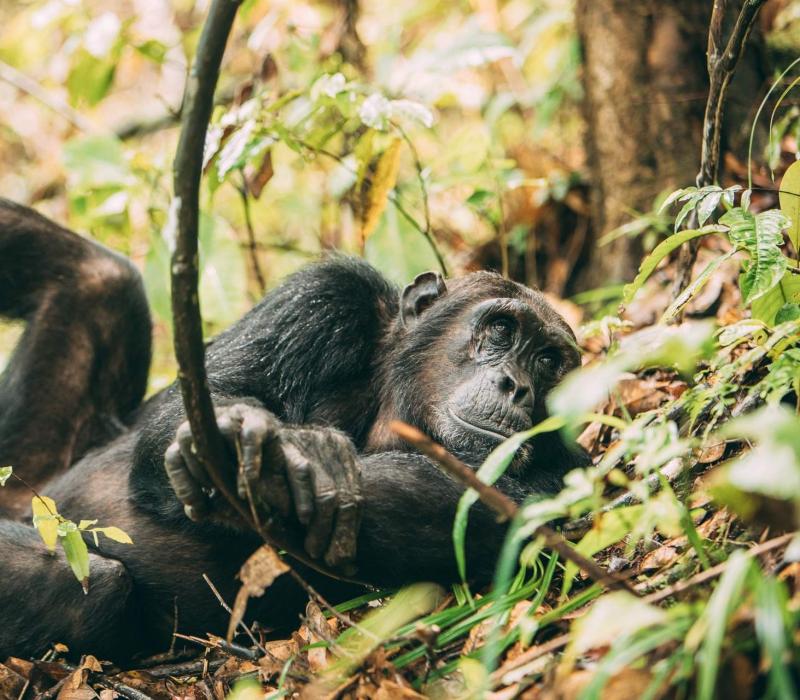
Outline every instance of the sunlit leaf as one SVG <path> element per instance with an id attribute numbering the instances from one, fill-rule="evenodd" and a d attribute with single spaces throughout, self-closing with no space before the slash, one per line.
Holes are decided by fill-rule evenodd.
<path id="1" fill-rule="evenodd" d="M 114 526 L 95 528 L 92 531 L 102 534 L 106 537 L 116 542 L 123 544 L 133 544 L 131 537 L 126 532 L 119 528 Z"/>
<path id="2" fill-rule="evenodd" d="M 8 480 L 12 475 L 13 471 L 13 467 L 9 466 L 0 467 L 0 487 L 4 486 Z"/>
<path id="3" fill-rule="evenodd" d="M 629 593 L 620 591 L 607 594 L 600 599 L 582 616 L 574 623 L 571 638 L 566 655 L 568 659 L 573 659 L 578 655 L 590 650 L 610 645 L 622 637 L 629 637 L 643 629 L 663 624 L 669 619 L 666 612 L 655 606 L 648 604 Z"/>
<path id="4" fill-rule="evenodd" d="M 53 499 L 46 496 L 33 496 L 32 501 L 33 524 L 42 539 L 42 540 L 49 551 L 54 551 L 58 538 L 58 530 L 59 524 L 57 507 Z"/>
<path id="5" fill-rule="evenodd" d="M 389 195 L 395 185 L 399 171 L 401 150 L 403 143 L 401 139 L 396 137 L 380 157 L 377 165 L 376 172 L 370 187 L 368 201 L 362 226 L 362 237 L 366 241 L 374 231 L 382 214 L 386 207 Z"/>

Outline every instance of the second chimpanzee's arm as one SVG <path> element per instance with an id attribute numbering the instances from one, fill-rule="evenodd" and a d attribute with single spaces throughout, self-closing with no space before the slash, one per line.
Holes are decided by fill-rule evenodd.
<path id="1" fill-rule="evenodd" d="M 423 580 L 451 583 L 458 580 L 452 534 L 457 505 L 465 489 L 423 456 L 399 452 L 390 452 L 366 456 L 361 459 L 363 508 L 362 523 L 357 543 L 357 577 L 374 585 L 395 585 Z M 477 502 L 470 510 L 466 540 L 467 576 L 484 582 L 491 579 L 509 524 L 498 522 L 498 516 L 481 502 Z M 521 502 L 532 492 L 529 487 L 511 477 L 503 477 L 495 484 L 515 501 Z"/>

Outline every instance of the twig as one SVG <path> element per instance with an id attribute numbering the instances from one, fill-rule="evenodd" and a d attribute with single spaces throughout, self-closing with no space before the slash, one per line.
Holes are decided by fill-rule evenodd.
<path id="1" fill-rule="evenodd" d="M 248 194 L 247 183 L 243 170 L 241 171 L 242 183 L 238 189 L 242 202 L 245 225 L 248 237 L 247 244 L 248 257 L 250 261 L 254 278 L 258 285 L 260 294 L 262 297 L 266 290 L 266 285 L 265 278 L 258 259 L 256 238 L 252 219 Z"/>
<path id="2" fill-rule="evenodd" d="M 443 468 L 449 474 L 466 486 L 475 490 L 480 500 L 505 519 L 512 520 L 517 514 L 519 509 L 516 503 L 503 493 L 478 479 L 474 470 L 416 428 L 400 421 L 392 421 L 390 428 L 399 436 Z M 534 531 L 533 536 L 542 539 L 546 545 L 564 559 L 573 563 L 586 573 L 590 578 L 610 589 L 627 591 L 636 594 L 628 582 L 609 573 L 590 559 L 577 552 L 564 537 L 545 525 L 541 525 Z"/>
<path id="3" fill-rule="evenodd" d="M 510 662 L 497 670 L 492 674 L 491 679 L 492 685 L 495 686 L 500 683 L 505 675 L 545 655 L 559 650 L 567 645 L 571 637 L 570 632 L 556 637 L 546 642 L 530 648 L 515 658 Z"/>
<path id="4" fill-rule="evenodd" d="M 651 604 L 657 603 L 719 576 L 724 572 L 728 565 L 730 559 L 726 559 L 722 563 L 703 571 L 688 579 L 676 583 L 668 587 L 645 596 L 642 600 Z M 786 533 L 761 544 L 754 546 L 746 551 L 747 556 L 756 557 L 785 545 L 795 537 L 796 533 Z"/>
<path id="5" fill-rule="evenodd" d="M 289 573 L 292 578 L 299 584 L 310 598 L 317 601 L 321 606 L 327 610 L 338 620 L 347 627 L 350 627 L 355 629 L 365 636 L 371 638 L 376 641 L 381 642 L 380 638 L 354 621 L 348 616 L 340 612 L 293 568 L 290 568 Z"/>
<path id="6" fill-rule="evenodd" d="M 174 349 L 179 368 L 178 374 L 184 405 L 191 428 L 198 461 L 203 465 L 213 484 L 245 522 L 251 524 L 249 514 L 235 495 L 228 480 L 218 469 L 227 461 L 223 441 L 217 425 L 205 368 L 205 351 L 198 295 L 198 248 L 199 194 L 204 146 L 220 66 L 225 47 L 239 4 L 239 0 L 213 0 L 201 34 L 194 63 L 187 77 L 182 110 L 182 127 L 174 164 L 174 189 L 178 212 L 176 243 L 171 262 L 172 290 L 172 307 L 174 323 Z"/>
<path id="7" fill-rule="evenodd" d="M 225 639 L 210 635 L 208 639 L 191 635 L 187 635 L 180 633 L 176 633 L 174 637 L 197 644 L 203 647 L 207 650 L 217 650 L 236 658 L 249 661 L 258 661 L 260 657 L 260 652 L 228 641 Z"/>
<path id="8" fill-rule="evenodd" d="M 93 133 L 97 131 L 90 122 L 65 102 L 54 96 L 40 86 L 37 82 L 7 63 L 0 61 L 0 79 L 32 97 L 62 117 L 78 130 L 89 133 Z"/>
<path id="9" fill-rule="evenodd" d="M 720 139 L 725 98 L 728 86 L 743 52 L 757 13 L 766 0 L 745 0 L 727 43 L 722 50 L 722 33 L 725 5 L 725 0 L 714 0 L 708 38 L 707 63 L 709 78 L 709 89 L 704 118 L 701 164 L 696 180 L 696 186 L 702 187 L 712 184 L 717 180 L 720 154 Z M 673 299 L 677 298 L 689 284 L 699 245 L 699 239 L 694 239 L 681 246 L 673 289 Z M 691 228 L 697 226 L 696 215 L 694 211 L 687 225 Z M 672 321 L 679 322 L 682 316 L 679 312 Z"/>
<path id="10" fill-rule="evenodd" d="M 268 657 L 273 661 L 277 661 L 274 656 L 267 651 L 260 643 L 247 625 L 240 618 L 238 625 L 250 639 L 253 644 L 263 656 Z M 208 576 L 204 573 L 202 576 L 216 598 L 225 611 L 232 616 L 232 610 Z"/>
<path id="11" fill-rule="evenodd" d="M 398 124 L 392 124 L 396 129 L 408 147 L 413 159 L 421 192 L 425 222 L 425 228 L 423 234 L 428 241 L 433 251 L 439 265 L 441 271 L 444 276 L 448 276 L 448 270 L 444 259 L 433 237 L 428 192 L 424 176 L 424 169 L 416 147 L 404 129 Z"/>

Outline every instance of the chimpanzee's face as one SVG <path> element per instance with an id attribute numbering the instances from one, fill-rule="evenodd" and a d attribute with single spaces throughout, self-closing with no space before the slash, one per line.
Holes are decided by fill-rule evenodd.
<path id="1" fill-rule="evenodd" d="M 421 276 L 404 291 L 403 300 L 405 334 L 395 350 L 394 405 L 399 417 L 417 425 L 451 450 L 479 464 L 495 446 L 513 434 L 531 427 L 546 417 L 545 397 L 567 372 L 580 365 L 580 355 L 572 331 L 539 292 L 487 273 L 477 273 L 445 284 L 441 278 Z M 520 455 L 524 461 L 532 455 Z"/>
<path id="2" fill-rule="evenodd" d="M 514 433 L 525 430 L 546 417 L 545 396 L 565 374 L 579 365 L 580 356 L 570 331 L 548 306 L 548 319 L 528 299 L 524 298 L 494 298 L 482 301 L 467 308 L 447 335 L 447 347 L 442 349 L 450 368 L 441 375 L 445 382 L 435 381 L 434 392 L 439 397 L 431 402 L 429 419 L 437 428 L 436 432 L 452 442 L 465 446 L 471 452 L 486 453 Z"/>

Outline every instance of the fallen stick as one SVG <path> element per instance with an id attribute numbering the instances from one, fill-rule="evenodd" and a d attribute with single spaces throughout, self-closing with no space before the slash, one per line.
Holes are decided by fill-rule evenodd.
<path id="1" fill-rule="evenodd" d="M 390 428 L 400 437 L 440 466 L 451 476 L 466 486 L 475 490 L 482 501 L 504 519 L 512 520 L 517 514 L 519 509 L 516 503 L 497 489 L 481 481 L 476 475 L 474 470 L 416 428 L 400 421 L 392 421 Z M 534 537 L 541 538 L 547 547 L 554 551 L 564 559 L 572 562 L 588 575 L 594 581 L 612 590 L 623 590 L 638 595 L 628 582 L 606 571 L 592 560 L 579 553 L 564 537 L 545 525 L 541 525 L 532 533 Z"/>

